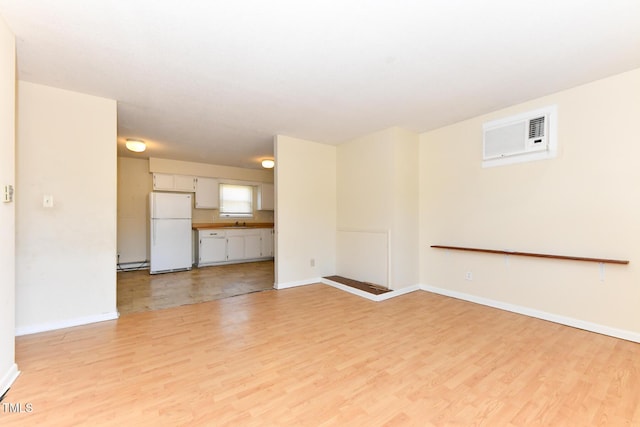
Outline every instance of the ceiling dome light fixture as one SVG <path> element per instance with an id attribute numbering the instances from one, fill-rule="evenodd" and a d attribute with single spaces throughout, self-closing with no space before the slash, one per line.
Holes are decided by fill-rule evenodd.
<path id="1" fill-rule="evenodd" d="M 143 152 L 146 150 L 146 146 L 145 142 L 141 140 L 127 139 L 126 142 L 126 148 L 131 151 L 136 152 Z"/>
<path id="2" fill-rule="evenodd" d="M 275 164 L 275 163 L 273 159 L 263 159 L 261 165 L 262 163 L 262 167 L 265 168 L 269 169 L 274 168 Z"/>

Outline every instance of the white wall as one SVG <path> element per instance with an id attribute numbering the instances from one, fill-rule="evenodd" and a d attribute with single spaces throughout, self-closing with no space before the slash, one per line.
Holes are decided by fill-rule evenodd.
<path id="1" fill-rule="evenodd" d="M 640 334 L 639 300 L 640 294 L 640 196 L 638 191 L 640 147 L 638 140 L 637 124 L 640 117 L 640 70 L 635 70 L 422 134 L 420 145 L 420 223 L 421 283 L 446 290 Z M 546 106 L 557 103 L 559 155 L 554 159 L 485 169 L 481 168 L 482 122 Z M 430 249 L 431 244 L 448 245 L 590 257 L 629 259 L 629 266 L 607 265 L 602 276 L 598 264 L 581 262 L 477 254 Z M 473 281 L 463 280 L 466 271 L 473 272 Z"/>
<path id="2" fill-rule="evenodd" d="M 338 228 L 360 228 L 383 229 L 388 228 L 393 208 L 388 198 L 392 196 L 394 170 L 392 129 L 388 129 L 345 142 L 337 147 L 338 215 Z"/>
<path id="3" fill-rule="evenodd" d="M 337 221 L 336 274 L 348 278 L 388 287 L 394 282 L 391 277 L 391 249 L 390 242 L 392 231 L 393 202 L 392 197 L 394 168 L 393 157 L 393 138 L 391 128 L 384 131 L 373 133 L 342 144 L 337 147 Z"/>
<path id="4" fill-rule="evenodd" d="M 343 143 L 337 147 L 337 219 L 338 229 L 336 274 L 397 289 L 418 284 L 418 134 L 397 128 L 391 128 Z"/>
<path id="5" fill-rule="evenodd" d="M 394 154 L 393 158 L 394 166 L 393 196 L 392 239 L 392 265 L 393 289 L 397 289 L 419 284 L 419 135 L 413 132 L 399 128 L 393 128 Z"/>
<path id="6" fill-rule="evenodd" d="M 8 389 L 19 373 L 15 361 L 15 208 L 15 203 L 0 203 L 0 271 L 2 275 L 0 282 L 0 396 Z M 0 191 L 7 185 L 15 185 L 15 37 L 0 16 Z"/>
<path id="7" fill-rule="evenodd" d="M 276 287 L 280 288 L 297 284 L 311 282 L 321 277 L 335 273 L 336 218 L 336 147 L 284 136 L 277 136 L 275 141 L 276 163 L 275 174 L 277 202 L 276 211 Z M 315 259 L 315 266 L 311 266 L 310 259 Z"/>
<path id="8" fill-rule="evenodd" d="M 152 189 L 152 176 L 149 172 L 149 161 L 145 159 L 139 159 L 123 157 L 117 157 L 118 169 L 117 178 L 118 182 L 117 193 L 117 210 L 118 214 L 117 223 L 117 249 L 120 264 L 133 263 L 143 263 L 149 260 L 148 233 L 149 227 L 148 196 Z"/>
<path id="9" fill-rule="evenodd" d="M 28 333 L 116 317 L 116 273 L 114 268 L 116 257 L 116 101 L 20 81 L 18 85 L 17 155 L 17 185 L 20 193 L 17 199 L 16 266 L 16 324 L 18 333 Z M 43 195 L 53 195 L 54 206 L 50 208 L 43 207 Z"/>

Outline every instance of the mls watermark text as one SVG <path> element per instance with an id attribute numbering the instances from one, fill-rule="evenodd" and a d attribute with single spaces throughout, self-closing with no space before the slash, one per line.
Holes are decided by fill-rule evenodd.
<path id="1" fill-rule="evenodd" d="M 16 403 L 4 402 L 0 404 L 0 413 L 8 414 L 11 413 L 29 413 L 33 412 L 33 403 Z"/>

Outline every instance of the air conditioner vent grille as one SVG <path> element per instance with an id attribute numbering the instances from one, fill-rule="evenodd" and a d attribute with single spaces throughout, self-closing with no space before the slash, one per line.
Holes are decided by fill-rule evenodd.
<path id="1" fill-rule="evenodd" d="M 539 138 L 544 136 L 545 121 L 545 117 L 544 116 L 531 119 L 529 125 L 529 138 Z"/>
<path id="2" fill-rule="evenodd" d="M 483 167 L 491 167 L 531 161 L 536 160 L 553 158 L 557 156 L 557 106 L 552 105 L 543 108 L 485 122 L 482 126 L 483 132 Z"/>

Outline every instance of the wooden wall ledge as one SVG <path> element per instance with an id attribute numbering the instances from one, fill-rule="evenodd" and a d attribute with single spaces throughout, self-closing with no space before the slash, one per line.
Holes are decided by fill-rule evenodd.
<path id="1" fill-rule="evenodd" d="M 593 262 L 599 263 L 622 264 L 629 264 L 629 260 L 621 260 L 609 259 L 595 258 L 579 257 L 559 255 L 543 254 L 523 252 L 498 250 L 471 248 L 439 245 L 431 245 L 431 248 L 446 249 L 465 251 L 488 253 L 508 255 L 533 257 L 557 259 Z"/>

